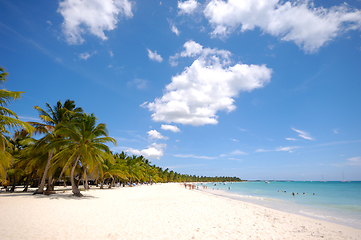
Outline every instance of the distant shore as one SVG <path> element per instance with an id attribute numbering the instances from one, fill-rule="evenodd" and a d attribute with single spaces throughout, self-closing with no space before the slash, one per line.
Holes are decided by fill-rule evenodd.
<path id="1" fill-rule="evenodd" d="M 361 230 L 279 211 L 267 208 L 249 203 L 217 196 L 201 191 L 185 189 L 183 185 L 175 183 L 146 186 L 118 188 L 100 190 L 96 188 L 83 192 L 84 198 L 73 197 L 69 188 L 65 190 L 59 189 L 56 194 L 48 196 L 42 195 L 31 195 L 32 192 L 0 193 L 0 225 L 1 239 L 361 239 Z"/>

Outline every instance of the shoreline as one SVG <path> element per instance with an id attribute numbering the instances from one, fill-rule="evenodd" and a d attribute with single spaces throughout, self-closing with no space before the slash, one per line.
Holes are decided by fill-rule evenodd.
<path id="1" fill-rule="evenodd" d="M 327 209 L 323 209 L 321 210 L 315 206 L 306 206 L 296 203 L 285 200 L 278 199 L 269 197 L 258 197 L 242 195 L 233 192 L 231 193 L 224 190 L 213 190 L 199 189 L 200 191 L 208 193 L 214 195 L 231 199 L 238 201 L 245 202 L 276 210 L 287 213 L 289 213 L 314 219 L 324 221 L 341 225 L 361 230 L 360 220 L 356 222 L 347 222 L 343 219 L 346 217 L 341 217 L 341 214 L 335 210 Z M 331 213 L 333 215 L 328 215 Z M 314 211 L 318 211 L 317 213 Z"/>
<path id="2" fill-rule="evenodd" d="M 183 185 L 175 183 L 146 186 L 105 189 L 92 188 L 88 191 L 83 191 L 84 198 L 73 197 L 69 190 L 48 196 L 40 195 L 31 195 L 31 192 L 25 193 L 0 193 L 0 228 L 2 239 L 146 239 L 289 239 L 361 239 L 361 230 L 345 226 L 285 212 L 201 191 L 185 189 Z"/>

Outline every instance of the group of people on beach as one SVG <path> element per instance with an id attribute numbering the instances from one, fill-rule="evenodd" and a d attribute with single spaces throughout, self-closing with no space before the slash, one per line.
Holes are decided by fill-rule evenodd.
<path id="1" fill-rule="evenodd" d="M 198 189 L 197 190 L 199 189 L 197 185 L 192 184 L 184 183 L 184 186 L 187 190 L 187 186 L 190 190 Z"/>

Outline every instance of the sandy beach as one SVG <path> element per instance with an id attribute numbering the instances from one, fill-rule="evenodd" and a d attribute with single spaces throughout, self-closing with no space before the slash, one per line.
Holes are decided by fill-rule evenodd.
<path id="1" fill-rule="evenodd" d="M 0 197 L 0 239 L 361 239 L 361 230 L 283 212 L 236 200 L 226 198 L 195 190 L 185 189 L 182 185 L 174 183 L 149 186 L 119 188 L 99 190 L 95 189 L 85 192 L 83 198 L 73 197 L 70 191 L 60 192 L 51 196 L 39 195 L 34 196 L 29 193 L 16 193 L 12 194 L 1 192 Z"/>

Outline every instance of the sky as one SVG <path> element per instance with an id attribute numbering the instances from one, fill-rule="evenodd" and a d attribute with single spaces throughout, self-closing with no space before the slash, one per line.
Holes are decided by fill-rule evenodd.
<path id="1" fill-rule="evenodd" d="M 142 155 L 158 166 L 186 174 L 202 176 L 237 176 L 242 179 L 297 180 L 343 180 L 361 180 L 361 0 L 309 0 L 289 1 L 267 0 L 189 0 L 185 1 L 125 0 L 0 0 L 0 64 L 9 74 L 4 88 L 14 91 L 23 91 L 22 98 L 8 105 L 23 121 L 40 121 L 34 106 L 45 108 L 46 104 L 55 105 L 57 101 L 72 100 L 87 113 L 94 113 L 100 123 L 106 123 L 110 136 L 117 140 L 117 146 L 109 145 L 113 152 L 125 151 L 129 155 Z"/>

